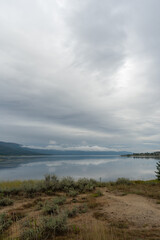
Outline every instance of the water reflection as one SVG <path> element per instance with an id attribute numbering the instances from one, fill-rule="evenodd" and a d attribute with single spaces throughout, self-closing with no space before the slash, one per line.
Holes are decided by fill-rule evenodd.
<path id="1" fill-rule="evenodd" d="M 60 177 L 65 176 L 71 176 L 75 178 L 75 179 L 83 177 L 99 179 L 100 178 L 103 180 L 114 180 L 120 177 L 126 177 L 132 179 L 155 179 L 155 172 L 156 159 L 136 159 L 117 156 L 41 156 L 35 157 L 12 157 L 4 158 L 0 160 L 0 180 L 26 179 L 39 179 L 43 178 L 45 174 L 49 173 L 53 173 Z"/>

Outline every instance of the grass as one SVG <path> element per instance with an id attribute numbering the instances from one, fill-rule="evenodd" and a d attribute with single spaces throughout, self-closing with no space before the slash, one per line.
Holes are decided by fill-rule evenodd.
<path id="1" fill-rule="evenodd" d="M 98 221 L 91 221 L 88 225 L 88 223 L 83 224 L 80 231 L 79 238 L 81 240 L 114 240 L 118 240 L 122 239 L 124 240 L 126 239 L 124 234 L 122 232 L 122 236 L 120 237 L 118 232 L 117 234 L 116 230 L 111 229 L 113 228 L 108 228 L 105 224 L 105 223 Z"/>
<path id="2" fill-rule="evenodd" d="M 103 196 L 103 194 L 99 189 L 94 193 L 91 195 L 94 197 L 99 197 Z"/>
<path id="3" fill-rule="evenodd" d="M 125 181 L 124 179 L 123 181 L 111 182 L 106 183 L 106 186 L 109 191 L 116 192 L 120 192 L 125 195 L 129 193 L 140 195 L 148 197 L 155 199 L 160 200 L 160 181 L 155 180 L 145 181 L 137 180 L 139 181 L 128 181 L 128 179 Z"/>

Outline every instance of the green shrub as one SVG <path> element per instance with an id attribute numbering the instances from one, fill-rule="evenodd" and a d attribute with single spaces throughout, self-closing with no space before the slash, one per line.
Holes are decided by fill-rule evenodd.
<path id="1" fill-rule="evenodd" d="M 20 240 L 41 240 L 45 239 L 43 237 L 43 231 L 42 229 L 37 227 L 38 228 L 30 228 L 24 229 L 20 236 Z"/>
<path id="2" fill-rule="evenodd" d="M 51 201 L 49 201 L 45 203 L 43 207 L 43 213 L 46 215 L 56 215 L 60 212 L 59 211 L 58 205 Z"/>
<path id="3" fill-rule="evenodd" d="M 66 197 L 62 196 L 63 197 L 57 197 L 53 199 L 53 203 L 56 205 L 63 205 L 66 201 Z"/>
<path id="4" fill-rule="evenodd" d="M 47 174 L 49 175 L 45 175 L 45 179 L 44 183 L 45 191 L 48 190 L 50 190 L 49 193 L 53 192 L 57 190 L 59 190 L 60 186 L 59 185 L 59 181 L 57 176 L 55 175 Z"/>
<path id="5" fill-rule="evenodd" d="M 76 197 L 78 194 L 78 192 L 74 190 L 69 190 L 68 194 L 66 194 L 70 197 Z"/>
<path id="6" fill-rule="evenodd" d="M 43 232 L 51 236 L 52 235 L 60 235 L 67 231 L 67 216 L 65 215 L 58 215 L 57 217 L 53 217 L 55 218 L 48 216 L 50 217 L 44 217 L 42 220 L 42 224 Z"/>
<path id="7" fill-rule="evenodd" d="M 75 207 L 71 209 L 67 209 L 66 212 L 67 216 L 70 218 L 74 217 L 78 214 L 79 210 L 77 207 Z"/>
<path id="8" fill-rule="evenodd" d="M 28 224 L 23 226 L 22 231 L 20 235 L 20 240 L 44 240 L 51 239 L 51 237 L 63 234 L 67 231 L 67 216 L 63 214 L 64 215 L 59 215 L 55 217 L 51 216 L 42 217 L 42 218 L 37 221 L 35 218 L 35 220 L 33 219 L 29 221 L 28 220 Z"/>
<path id="9" fill-rule="evenodd" d="M 73 191 L 81 192 L 85 193 L 87 191 L 91 191 L 95 189 L 95 188 L 98 184 L 98 182 L 92 179 L 83 178 L 76 181 L 72 178 L 71 177 L 67 177 L 63 178 L 60 180 L 54 175 L 46 175 L 44 180 L 36 180 L 18 181 L 4 182 L 0 182 L 0 194 L 5 196 L 16 195 L 24 195 L 27 197 L 33 197 L 42 193 L 45 193 L 52 196 L 55 191 L 62 191 L 66 192 Z"/>
<path id="10" fill-rule="evenodd" d="M 44 207 L 44 203 L 41 201 L 39 201 L 36 206 L 36 210 L 40 210 Z"/>
<path id="11" fill-rule="evenodd" d="M 79 191 L 83 193 L 87 192 L 88 191 L 93 191 L 95 188 L 97 184 L 98 183 L 94 180 L 92 179 L 82 178 L 80 179 L 76 182 L 76 186 Z"/>
<path id="12" fill-rule="evenodd" d="M 9 216 L 10 215 L 8 215 L 5 213 L 1 213 L 0 216 L 0 234 L 1 234 L 6 230 L 9 228 L 12 223 L 12 221 Z"/>
<path id="13" fill-rule="evenodd" d="M 75 187 L 75 182 L 73 178 L 71 177 L 64 177 L 66 178 L 62 178 L 62 180 L 60 182 L 60 190 L 67 192 L 71 189 L 74 189 Z"/>
<path id="14" fill-rule="evenodd" d="M 131 185 L 132 183 L 129 179 L 125 178 L 118 178 L 116 182 L 117 185 Z"/>
<path id="15" fill-rule="evenodd" d="M 9 198 L 4 198 L 0 199 L 0 206 L 6 206 L 13 205 L 13 200 L 12 200 Z"/>

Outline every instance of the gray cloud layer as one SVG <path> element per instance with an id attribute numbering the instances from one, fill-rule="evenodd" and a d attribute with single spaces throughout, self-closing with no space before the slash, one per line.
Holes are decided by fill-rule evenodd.
<path id="1" fill-rule="evenodd" d="M 77 149 L 84 148 L 128 150 L 134 151 L 159 150 L 160 135 L 159 131 L 160 127 L 160 103 L 159 94 L 160 90 L 159 71 L 160 59 L 159 55 L 160 49 L 160 21 L 159 14 L 160 4 L 159 0 L 136 0 L 132 1 L 124 0 L 103 0 L 99 1 L 93 0 L 80 1 L 76 0 L 46 1 L 16 0 L 18 1 L 1 0 L 0 5 L 0 115 L 1 140 L 17 142 L 29 145 L 46 146 L 60 149 L 64 148 Z"/>

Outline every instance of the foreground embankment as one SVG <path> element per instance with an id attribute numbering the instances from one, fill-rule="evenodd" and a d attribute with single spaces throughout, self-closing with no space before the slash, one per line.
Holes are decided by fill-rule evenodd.
<path id="1" fill-rule="evenodd" d="M 119 179 L 115 182 L 102 183 L 91 179 L 80 179 L 76 181 L 69 177 L 60 180 L 55 176 L 47 175 L 44 180 L 38 181 L 23 181 L 0 182 L 0 239 L 7 240 L 42 240 L 46 239 L 73 240 L 122 240 L 149 239 L 147 240 L 159 239 L 160 233 L 160 184 L 157 180 L 149 181 L 131 181 L 123 178 Z"/>

